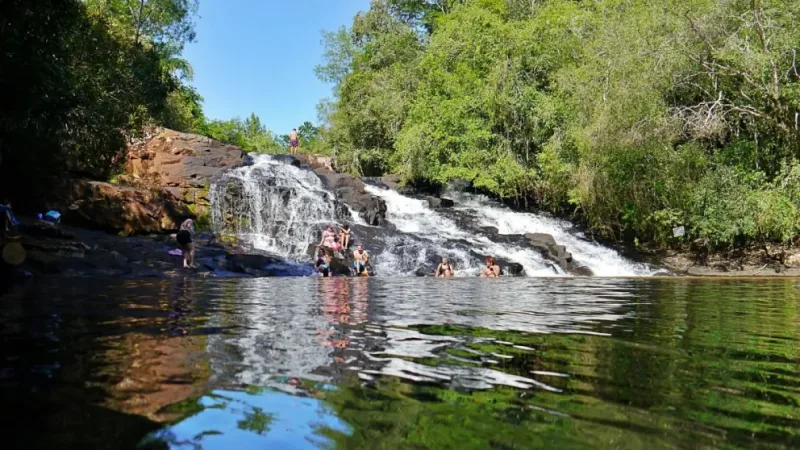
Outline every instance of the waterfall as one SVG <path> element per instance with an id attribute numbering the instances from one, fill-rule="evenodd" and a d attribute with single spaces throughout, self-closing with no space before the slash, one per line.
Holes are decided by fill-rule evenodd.
<path id="1" fill-rule="evenodd" d="M 314 173 L 282 162 L 276 157 L 260 154 L 250 154 L 251 164 L 224 172 L 213 183 L 210 190 L 211 214 L 212 225 L 217 233 L 233 236 L 249 243 L 256 249 L 291 258 L 302 258 L 305 254 L 308 244 L 318 239 L 318 230 L 327 223 L 351 218 L 347 207 L 336 200 L 333 194 L 327 191 Z"/>
<path id="2" fill-rule="evenodd" d="M 495 227 L 501 235 L 509 235 L 531 233 L 544 233 L 552 235 L 558 244 L 564 245 L 577 261 L 588 267 L 596 276 L 639 276 L 652 274 L 652 269 L 646 264 L 635 263 L 623 257 L 616 251 L 589 240 L 573 226 L 570 222 L 551 218 L 537 214 L 517 212 L 483 196 L 451 191 L 446 195 L 456 201 L 454 209 L 475 216 L 481 226 Z"/>
<path id="3" fill-rule="evenodd" d="M 383 276 L 412 275 L 419 272 L 430 273 L 442 257 L 448 257 L 453 264 L 457 276 L 475 276 L 484 268 L 484 256 L 495 256 L 507 272 L 522 271 L 528 276 L 566 275 L 560 267 L 546 259 L 521 236 L 526 233 L 547 233 L 572 253 L 575 260 L 591 269 L 594 274 L 602 276 L 635 276 L 653 273 L 648 266 L 629 261 L 613 250 L 588 240 L 569 223 L 535 214 L 517 212 L 487 198 L 460 192 L 450 193 L 457 202 L 453 208 L 431 209 L 426 200 L 405 196 L 393 190 L 367 185 L 366 192 L 384 200 L 387 207 L 387 227 L 370 227 L 325 188 L 315 173 L 286 163 L 284 158 L 258 154 L 250 156 L 250 164 L 224 172 L 213 181 L 210 191 L 212 225 L 217 233 L 234 236 L 260 250 L 305 263 L 310 262 L 306 253 L 308 244 L 319 239 L 319 231 L 328 223 L 349 223 L 353 232 L 353 242 L 363 243 L 372 256 L 372 262 L 377 274 Z"/>
<path id="4" fill-rule="evenodd" d="M 462 228 L 453 220 L 431 209 L 426 201 L 405 196 L 395 191 L 367 185 L 366 189 L 369 193 L 383 198 L 387 205 L 387 220 L 400 231 L 416 236 L 420 242 L 411 242 L 407 240 L 396 246 L 389 245 L 376 258 L 377 272 L 382 273 L 413 273 L 417 267 L 435 265 L 441 257 L 448 257 L 453 263 L 457 275 L 478 275 L 484 266 L 484 257 L 490 255 L 521 265 L 528 276 L 550 276 L 564 273 L 548 262 L 534 249 L 495 242 L 486 237 Z M 401 247 L 403 251 L 402 257 L 398 257 L 398 252 L 392 247 Z"/>

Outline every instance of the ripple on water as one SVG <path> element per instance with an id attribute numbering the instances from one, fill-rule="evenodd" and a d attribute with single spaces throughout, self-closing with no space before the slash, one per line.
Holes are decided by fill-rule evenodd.
<path id="1" fill-rule="evenodd" d="M 800 294 L 790 282 L 614 279 L 303 279 L 269 279 L 137 281 L 80 280 L 42 286 L 34 299 L 2 305 L 0 313 L 4 342 L 0 367 L 0 386 L 9 411 L 14 411 L 10 432 L 32 448 L 64 446 L 100 447 L 109 442 L 167 443 L 172 448 L 240 448 L 287 447 L 400 448 L 795 448 L 799 446 L 800 388 Z"/>

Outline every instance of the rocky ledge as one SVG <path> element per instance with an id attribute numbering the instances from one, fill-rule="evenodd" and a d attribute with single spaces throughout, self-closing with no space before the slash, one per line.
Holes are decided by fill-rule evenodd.
<path id="1" fill-rule="evenodd" d="M 239 247 L 234 243 L 220 242 L 213 234 L 199 233 L 195 236 L 196 248 L 196 269 L 182 269 L 182 255 L 170 254 L 178 248 L 173 238 L 168 235 L 134 236 L 124 237 L 99 231 L 64 226 L 58 227 L 37 221 L 27 221 L 21 228 L 21 243 L 26 252 L 26 259 L 22 268 L 37 276 L 96 276 L 142 278 L 199 277 L 250 277 L 310 275 L 313 269 L 310 263 L 306 265 L 285 262 L 282 258 Z"/>
<path id="2" fill-rule="evenodd" d="M 44 207 L 62 211 L 62 221 L 67 224 L 129 235 L 161 233 L 175 230 L 185 217 L 194 217 L 201 226 L 207 224 L 210 205 L 208 195 L 212 178 L 220 172 L 243 164 L 246 153 L 240 148 L 222 143 L 202 136 L 162 129 L 153 133 L 145 139 L 129 148 L 125 171 L 111 182 L 80 179 L 55 180 L 50 197 L 46 199 Z"/>
<path id="3" fill-rule="evenodd" d="M 365 185 L 363 181 L 353 176 L 335 171 L 333 158 L 315 155 L 284 155 L 282 156 L 288 163 L 311 170 L 318 176 L 325 188 L 333 192 L 339 200 L 343 202 L 360 215 L 368 225 L 379 226 L 384 225 L 387 210 L 385 202 L 381 199 L 365 192 Z"/>

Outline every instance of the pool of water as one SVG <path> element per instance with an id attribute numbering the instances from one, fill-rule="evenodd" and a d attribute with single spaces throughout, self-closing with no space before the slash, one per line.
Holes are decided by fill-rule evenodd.
<path id="1" fill-rule="evenodd" d="M 0 303 L 0 393 L 2 397 L 4 441 L 14 448 L 178 448 L 231 449 L 268 448 L 468 449 L 579 448 L 621 449 L 714 448 L 800 448 L 800 293 L 792 280 L 612 279 L 417 279 L 275 278 L 220 280 L 54 280 L 39 286 L 31 298 Z"/>

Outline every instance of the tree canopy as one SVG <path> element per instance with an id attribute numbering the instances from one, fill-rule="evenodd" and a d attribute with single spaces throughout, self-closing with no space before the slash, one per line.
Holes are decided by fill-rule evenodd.
<path id="1" fill-rule="evenodd" d="M 323 142 L 345 169 L 360 174 L 399 173 L 407 181 L 423 180 L 441 184 L 465 178 L 476 188 L 507 199 L 526 202 L 583 220 L 591 230 L 610 238 L 672 243 L 672 227 L 685 225 L 689 238 L 703 237 L 720 246 L 769 241 L 788 243 L 798 234 L 798 186 L 800 142 L 798 132 L 800 75 L 797 68 L 797 49 L 800 45 L 800 3 L 783 0 L 657 0 L 599 0 L 587 3 L 569 0 L 373 0 L 369 11 L 355 17 L 351 27 L 325 34 L 324 62 L 316 70 L 321 79 L 336 82 L 335 97 L 325 107 L 327 125 L 322 129 Z"/>

